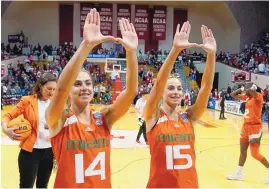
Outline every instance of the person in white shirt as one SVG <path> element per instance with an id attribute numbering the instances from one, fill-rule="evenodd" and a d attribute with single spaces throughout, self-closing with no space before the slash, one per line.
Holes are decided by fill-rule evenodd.
<path id="1" fill-rule="evenodd" d="M 95 85 L 93 90 L 94 92 L 94 97 L 93 98 L 96 103 L 98 102 L 98 98 L 99 88 L 96 84 L 96 87 Z"/>
<path id="2" fill-rule="evenodd" d="M 102 83 L 100 86 L 100 98 L 104 98 L 103 97 L 105 93 L 106 89 Z"/>
<path id="3" fill-rule="evenodd" d="M 138 121 L 139 121 L 138 125 L 140 126 L 137 136 L 136 141 L 137 143 L 141 143 L 139 139 L 140 139 L 141 134 L 143 133 L 143 136 L 146 143 L 147 143 L 146 128 L 146 124 L 143 117 L 143 113 L 144 109 L 148 96 L 149 95 L 144 93 L 141 98 L 139 98 L 136 102 L 135 109 L 136 107 L 138 117 Z"/>
<path id="4" fill-rule="evenodd" d="M 264 73 L 265 71 L 265 64 L 264 63 L 260 63 L 258 66 L 259 71 L 260 73 Z"/>

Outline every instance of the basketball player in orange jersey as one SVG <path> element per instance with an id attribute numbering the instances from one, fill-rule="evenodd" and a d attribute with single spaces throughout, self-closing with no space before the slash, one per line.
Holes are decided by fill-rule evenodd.
<path id="1" fill-rule="evenodd" d="M 195 141 L 194 127 L 194 122 L 199 120 L 205 111 L 212 87 L 215 70 L 215 65 L 216 43 L 212 31 L 205 26 L 202 26 L 201 29 L 203 44 L 200 45 L 188 42 L 191 26 L 188 22 L 184 22 L 180 32 L 178 24 L 176 33 L 174 37 L 173 46 L 168 56 L 158 74 L 153 88 L 152 89 L 145 107 L 144 113 L 147 129 L 147 134 L 151 157 L 150 174 L 149 180 L 147 186 L 149 188 L 198 188 L 198 179 L 196 171 L 196 161 L 194 145 Z M 186 48 L 201 46 L 207 53 L 207 60 L 200 91 L 195 104 L 191 106 L 184 112 L 180 112 L 177 107 L 180 103 L 183 97 L 182 82 L 176 78 L 169 77 L 176 59 L 179 53 Z M 162 98 L 162 107 L 159 109 L 159 104 Z"/>
<path id="2" fill-rule="evenodd" d="M 54 186 L 56 188 L 111 188 L 110 153 L 110 131 L 114 123 L 120 119 L 128 110 L 134 99 L 138 90 L 138 66 L 136 53 L 138 44 L 138 38 L 133 25 L 129 23 L 127 19 L 121 19 L 119 22 L 122 38 L 115 38 L 111 36 L 103 36 L 100 31 L 100 16 L 96 9 L 92 9 L 88 15 L 85 21 L 83 36 L 83 40 L 78 49 L 64 69 L 59 78 L 54 96 L 46 112 L 46 118 L 50 130 L 52 147 L 58 165 L 58 169 Z M 115 103 L 103 109 L 99 112 L 91 110 L 89 105 L 93 97 L 93 81 L 89 73 L 85 71 L 81 71 L 82 66 L 86 58 L 93 48 L 99 44 L 108 40 L 120 42 L 126 48 L 127 62 L 127 75 L 126 88 L 118 97 Z M 67 100 L 70 101 L 70 108 L 65 108 Z"/>
<path id="3" fill-rule="evenodd" d="M 262 132 L 263 132 L 261 116 L 262 116 L 263 97 L 262 90 L 254 84 L 253 84 L 251 88 L 246 90 L 242 87 L 230 94 L 234 99 L 239 100 L 245 99 L 246 95 L 248 98 L 245 104 L 244 122 L 242 127 L 240 139 L 240 155 L 238 167 L 236 171 L 232 174 L 227 176 L 227 179 L 232 180 L 243 180 L 243 175 L 242 170 L 246 160 L 248 147 L 250 146 L 251 153 L 252 157 L 259 161 L 269 170 L 269 164 L 266 158 L 261 155 L 259 151 L 261 138 L 262 138 Z M 269 175 L 265 182 L 269 185 Z M 243 92 L 245 92 L 245 95 L 239 95 Z"/>

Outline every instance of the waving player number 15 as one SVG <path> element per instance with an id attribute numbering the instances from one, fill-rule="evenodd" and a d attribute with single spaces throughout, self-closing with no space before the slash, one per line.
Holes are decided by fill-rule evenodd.
<path id="1" fill-rule="evenodd" d="M 190 149 L 192 147 L 189 145 L 167 145 L 166 148 L 166 168 L 169 170 L 177 169 L 175 170 L 190 169 L 188 168 L 192 167 L 193 163 L 191 155 L 187 154 L 181 154 L 180 150 L 186 149 Z M 173 160 L 176 159 L 183 159 L 187 160 L 187 164 L 183 165 L 174 165 Z"/>
<path id="2" fill-rule="evenodd" d="M 92 162 L 84 172 L 84 163 L 83 154 L 75 154 L 75 169 L 76 179 L 76 183 L 84 183 L 84 177 L 87 176 L 94 176 L 99 175 L 101 176 L 101 180 L 105 180 L 106 179 L 105 170 L 105 152 L 99 152 L 98 154 Z M 99 162 L 100 164 L 100 169 L 96 170 L 95 169 L 95 168 Z"/>

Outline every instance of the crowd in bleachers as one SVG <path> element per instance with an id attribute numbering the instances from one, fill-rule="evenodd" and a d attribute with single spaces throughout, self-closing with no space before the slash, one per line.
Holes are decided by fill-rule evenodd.
<path id="1" fill-rule="evenodd" d="M 15 95 L 19 96 L 28 95 L 39 76 L 45 72 L 52 72 L 57 78 L 64 67 L 73 55 L 77 48 L 67 44 L 63 46 L 53 48 L 52 45 L 46 45 L 41 47 L 40 43 L 36 46 L 29 45 L 25 46 L 19 45 L 18 48 L 16 44 L 11 48 L 9 43 L 5 46 L 2 42 L 1 46 L 2 54 L 15 55 L 22 55 L 22 48 L 30 48 L 30 53 L 27 59 L 24 63 L 19 63 L 16 68 L 11 65 L 8 66 L 8 75 L 2 78 L 2 89 L 4 98 L 11 95 Z M 221 61 L 226 64 L 248 71 L 252 71 L 256 73 L 263 73 L 269 75 L 269 35 L 268 33 L 260 39 L 261 40 L 248 46 L 246 45 L 244 52 L 237 55 L 233 55 L 229 53 L 220 53 L 217 57 L 217 61 Z M 150 68 L 154 68 L 154 72 L 158 72 L 163 64 L 169 52 L 166 50 L 150 51 L 143 55 L 141 50 L 139 50 L 138 57 L 139 64 L 145 65 L 139 69 L 139 75 L 140 80 L 138 97 L 144 93 L 148 93 L 152 89 L 154 74 Z M 111 103 L 111 91 L 113 78 L 107 77 L 105 72 L 100 68 L 98 64 L 92 64 L 85 62 L 84 67 L 87 70 L 91 73 L 94 83 L 97 84 L 94 90 L 94 101 L 97 103 Z M 179 66 L 185 65 L 190 67 L 190 74 L 186 76 L 188 79 L 197 81 L 199 74 L 195 67 L 193 61 L 200 61 L 205 59 L 202 53 L 197 54 L 196 52 L 189 54 L 185 51 L 182 51 L 178 56 L 177 61 Z M 39 60 L 44 60 L 49 56 L 53 56 L 52 64 L 45 64 L 41 65 L 33 63 L 33 56 L 37 56 Z M 186 94 L 188 95 L 192 105 L 195 102 L 199 89 L 193 89 Z M 109 49 L 96 48 L 92 54 L 112 54 L 114 53 L 113 49 L 107 50 Z M 171 73 L 177 73 L 177 68 L 175 65 Z M 227 96 L 228 100 L 232 97 Z"/>
<path id="2" fill-rule="evenodd" d="M 250 45 L 246 44 L 243 52 L 238 54 L 232 54 L 228 52 L 219 52 L 221 53 L 217 55 L 217 61 L 219 61 L 239 69 L 250 72 L 262 74 L 269 75 L 269 33 L 265 33 L 261 38 L 260 40 L 255 43 L 253 43 Z"/>
<path id="3" fill-rule="evenodd" d="M 16 64 L 11 64 L 7 66 L 8 70 L 6 76 L 1 78 L 2 82 L 1 81 L 2 94 L 1 96 L 2 100 L 2 104 L 15 104 L 19 100 L 21 96 L 29 95 L 37 80 L 42 74 L 48 72 L 53 73 L 57 78 L 76 50 L 76 47 L 69 46 L 67 45 L 53 48 L 51 45 L 46 45 L 42 48 L 40 44 L 36 46 L 23 46 L 30 49 L 30 53 L 27 59 L 24 60 L 24 62 L 19 62 Z M 112 84 L 110 80 L 106 81 L 106 74 L 101 69 L 98 64 L 90 64 L 86 61 L 83 67 L 90 72 L 92 76 L 94 84 L 99 88 L 95 90 L 96 94 L 95 96 L 96 102 L 111 103 L 111 96 L 110 92 Z M 9 43 L 6 47 L 2 42 L 2 55 L 4 51 L 11 55 L 22 55 L 22 46 L 18 50 L 16 43 L 12 50 Z M 41 64 L 32 57 L 34 56 L 38 57 L 37 60 L 46 60 L 47 56 L 53 56 L 52 62 L 46 62 Z M 99 53 L 106 53 L 109 51 L 101 49 L 96 51 Z M 100 85 L 105 85 L 105 91 Z"/>

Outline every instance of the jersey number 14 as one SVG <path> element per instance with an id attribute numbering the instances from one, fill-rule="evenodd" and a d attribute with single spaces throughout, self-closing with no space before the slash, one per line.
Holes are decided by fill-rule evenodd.
<path id="1" fill-rule="evenodd" d="M 105 152 L 99 152 L 98 154 L 92 162 L 84 172 L 84 163 L 83 154 L 75 154 L 75 167 L 76 183 L 84 183 L 84 177 L 87 176 L 94 176 L 99 175 L 101 176 L 101 180 L 105 180 L 106 179 L 105 170 Z M 100 169 L 96 170 L 94 170 L 98 163 L 100 163 Z"/>

